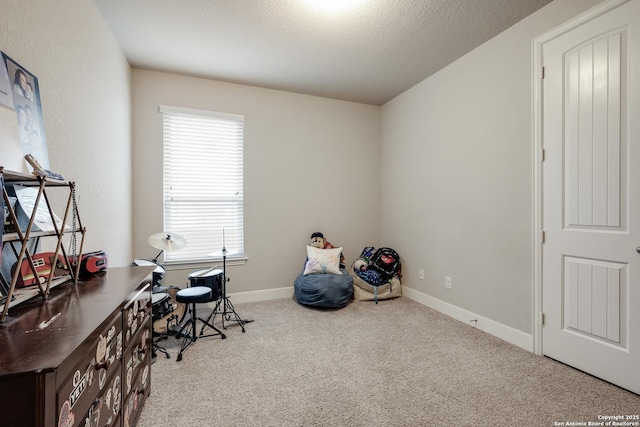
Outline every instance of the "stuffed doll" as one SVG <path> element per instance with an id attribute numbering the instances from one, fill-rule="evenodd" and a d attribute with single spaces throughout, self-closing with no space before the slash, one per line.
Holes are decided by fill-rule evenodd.
<path id="1" fill-rule="evenodd" d="M 322 233 L 318 232 L 314 232 L 311 236 L 310 246 L 315 247 L 320 249 L 324 249 L 325 247 L 325 239 Z"/>
<path id="2" fill-rule="evenodd" d="M 311 235 L 310 246 L 315 247 L 321 249 L 331 249 L 335 246 L 329 242 L 329 241 L 325 239 L 323 233 L 319 232 L 315 232 Z M 340 257 L 340 268 L 345 268 L 345 259 L 343 254 L 341 252 Z"/>

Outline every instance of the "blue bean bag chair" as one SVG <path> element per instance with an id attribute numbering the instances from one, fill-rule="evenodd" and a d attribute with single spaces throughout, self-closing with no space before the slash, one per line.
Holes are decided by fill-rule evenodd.
<path id="1" fill-rule="evenodd" d="M 312 274 L 304 275 L 302 272 L 295 280 L 294 285 L 295 295 L 298 302 L 303 305 L 320 308 L 341 308 L 347 305 L 351 299 L 353 294 L 353 278 L 345 269 L 340 268 L 341 274 Z"/>

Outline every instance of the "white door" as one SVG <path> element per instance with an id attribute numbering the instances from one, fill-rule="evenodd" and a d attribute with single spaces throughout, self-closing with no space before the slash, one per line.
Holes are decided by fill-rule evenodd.
<path id="1" fill-rule="evenodd" d="M 544 152 L 542 171 L 542 226 L 545 238 L 542 247 L 542 308 L 544 315 L 542 334 L 542 350 L 543 354 L 640 394 L 640 254 L 636 249 L 640 244 L 640 0 L 632 0 L 542 45 L 543 78 L 542 83 L 542 141 Z"/>

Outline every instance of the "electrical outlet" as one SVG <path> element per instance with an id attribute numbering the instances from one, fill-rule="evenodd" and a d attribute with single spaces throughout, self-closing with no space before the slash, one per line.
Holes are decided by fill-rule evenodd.
<path id="1" fill-rule="evenodd" d="M 445 288 L 450 289 L 452 289 L 452 278 L 448 276 L 445 276 Z"/>
<path id="2" fill-rule="evenodd" d="M 424 280 L 424 271 L 425 270 L 421 269 L 419 271 L 419 278 L 420 280 Z"/>

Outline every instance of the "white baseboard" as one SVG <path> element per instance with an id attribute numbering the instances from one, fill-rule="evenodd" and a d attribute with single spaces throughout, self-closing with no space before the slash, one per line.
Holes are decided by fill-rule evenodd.
<path id="1" fill-rule="evenodd" d="M 404 296 L 460 321 L 473 327 L 475 323 L 475 327 L 494 336 L 524 349 L 533 353 L 533 336 L 495 321 L 476 314 L 413 289 L 403 285 L 402 291 Z M 476 319 L 477 322 L 471 322 Z"/>

